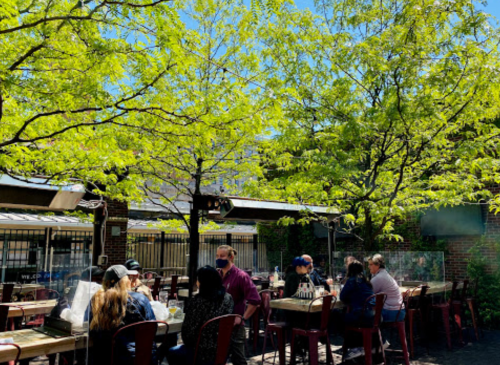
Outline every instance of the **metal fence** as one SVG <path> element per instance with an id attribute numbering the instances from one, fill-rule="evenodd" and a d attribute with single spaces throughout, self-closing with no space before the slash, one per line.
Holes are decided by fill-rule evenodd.
<path id="1" fill-rule="evenodd" d="M 175 274 L 186 275 L 189 261 L 189 234 L 168 234 L 162 233 L 160 234 L 129 234 L 127 241 L 127 258 L 135 258 L 142 266 L 144 271 L 153 271 L 167 275 Z M 198 263 L 198 267 L 206 265 L 215 265 L 217 247 L 227 244 L 236 249 L 238 253 L 235 262 L 238 267 L 255 271 L 267 271 L 269 267 L 265 243 L 258 241 L 257 236 L 224 234 L 218 235 L 200 235 L 200 245 Z"/>
<path id="2" fill-rule="evenodd" d="M 90 265 L 90 246 L 92 242 L 92 233 L 83 231 L 54 231 L 50 228 L 40 230 L 0 229 L 0 238 L 1 242 L 0 257 L 2 265 L 1 282 L 16 282 L 29 283 L 37 280 L 37 275 L 42 271 L 48 271 L 49 256 L 52 252 L 54 272 L 62 272 L 76 270 L 80 270 Z"/>

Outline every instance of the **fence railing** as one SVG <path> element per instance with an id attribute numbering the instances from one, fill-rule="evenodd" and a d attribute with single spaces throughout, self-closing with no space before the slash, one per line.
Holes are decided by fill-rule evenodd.
<path id="1" fill-rule="evenodd" d="M 54 270 L 67 271 L 88 267 L 90 262 L 90 246 L 92 242 L 92 233 L 83 231 L 54 231 L 50 228 L 43 230 L 0 229 L 0 240 L 1 282 L 29 282 L 36 281 L 38 272 L 48 270 L 50 251 L 56 259 L 52 263 Z"/>
<path id="2" fill-rule="evenodd" d="M 135 258 L 142 266 L 144 271 L 148 270 L 168 274 L 186 275 L 189 262 L 189 234 L 168 234 L 162 233 L 160 234 L 129 234 L 127 242 L 127 258 Z M 269 267 L 266 250 L 265 243 L 258 241 L 257 235 L 242 235 L 222 234 L 220 235 L 200 235 L 200 245 L 198 263 L 198 267 L 206 265 L 215 266 L 217 248 L 221 245 L 229 245 L 237 250 L 236 263 L 238 267 L 258 271 L 267 271 Z"/>
<path id="3" fill-rule="evenodd" d="M 92 241 L 92 232 L 82 231 L 64 231 L 48 228 L 44 230 L 0 229 L 0 259 L 1 265 L 0 282 L 22 282 L 29 283 L 37 280 L 37 275 L 42 271 L 48 271 L 51 251 L 53 254 L 53 268 L 59 272 L 68 272 L 90 266 L 90 248 Z M 167 234 L 163 232 L 159 233 L 128 234 L 126 258 L 134 258 L 140 262 L 144 271 L 152 271 L 161 272 L 165 275 L 177 274 L 186 275 L 189 262 L 189 234 Z M 198 263 L 199 267 L 206 265 L 215 266 L 217 248 L 221 245 L 228 244 L 235 248 L 238 253 L 235 261 L 238 267 L 256 272 L 262 272 L 270 269 L 267 257 L 266 244 L 260 240 L 257 235 L 234 235 L 230 234 L 202 235 L 200 237 L 200 246 Z"/>

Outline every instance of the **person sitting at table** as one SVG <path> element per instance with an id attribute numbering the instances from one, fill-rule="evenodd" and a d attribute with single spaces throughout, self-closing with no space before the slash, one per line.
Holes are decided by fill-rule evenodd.
<path id="1" fill-rule="evenodd" d="M 131 281 L 131 285 L 132 291 L 143 294 L 150 300 L 148 301 L 153 301 L 151 290 L 148 286 L 141 282 L 138 276 L 142 273 L 142 268 L 140 264 L 134 259 L 130 259 L 125 262 L 125 266 L 130 273 L 129 277 Z"/>
<path id="2" fill-rule="evenodd" d="M 131 282 L 129 278 L 129 272 L 124 265 L 114 265 L 107 269 L 104 275 L 102 286 L 93 296 L 85 316 L 89 323 L 90 335 L 93 340 L 93 346 L 90 363 L 96 365 L 109 365 L 111 361 L 111 344 L 114 333 L 121 327 L 138 322 L 156 319 L 150 304 L 144 295 L 131 291 Z M 124 365 L 133 365 L 135 354 L 135 341 L 132 334 L 119 337 L 117 341 L 115 355 L 115 362 Z M 157 364 L 156 351 L 156 345 L 154 345 L 151 364 Z"/>
<path id="3" fill-rule="evenodd" d="M 301 282 L 309 282 L 305 276 L 308 271 L 309 262 L 307 262 L 304 258 L 300 257 L 295 257 L 291 265 L 287 269 L 285 273 L 285 280 L 284 297 L 286 298 L 291 297 L 295 295 L 298 289 Z"/>
<path id="4" fill-rule="evenodd" d="M 403 301 L 402 295 L 399 287 L 397 283 L 391 275 L 385 270 L 385 261 L 382 255 L 376 254 L 369 259 L 369 269 L 372 276 L 371 283 L 372 284 L 374 293 L 380 293 L 382 292 L 388 294 L 382 312 L 382 317 L 384 322 L 388 322 L 403 321 L 406 313 L 404 307 L 399 311 L 400 308 Z M 399 317 L 396 318 L 399 312 Z"/>
<path id="5" fill-rule="evenodd" d="M 330 279 L 324 280 L 320 275 L 318 271 L 314 268 L 313 264 L 313 260 L 311 256 L 306 254 L 305 254 L 301 257 L 309 263 L 308 267 L 308 273 L 311 279 L 315 286 L 323 286 L 327 294 L 329 293 L 330 289 L 329 285 L 334 283 L 332 279 Z"/>
<path id="6" fill-rule="evenodd" d="M 225 288 L 222 284 L 222 278 L 215 268 L 207 265 L 197 270 L 197 285 L 199 290 L 199 294 L 193 297 L 187 306 L 181 334 L 182 335 L 183 345 L 176 346 L 168 350 L 167 357 L 169 365 L 177 365 L 192 364 L 194 359 L 195 351 L 200 329 L 209 320 L 216 317 L 233 313 L 234 302 L 231 296 L 227 293 Z M 205 328 L 198 349 L 198 353 L 197 364 L 209 365 L 214 364 L 217 346 L 218 323 L 214 323 Z"/>
<path id="7" fill-rule="evenodd" d="M 365 300 L 369 297 L 374 294 L 373 287 L 364 274 L 364 269 L 362 264 L 358 260 L 353 260 L 347 268 L 347 279 L 343 288 L 340 294 L 340 300 L 345 304 L 349 306 L 349 312 L 344 314 L 341 318 L 335 315 L 341 334 L 343 331 L 343 327 L 351 325 L 356 326 L 370 327 L 373 325 L 375 300 L 373 297 L 368 306 L 364 311 Z M 363 347 L 353 347 L 358 345 L 362 345 L 362 336 L 354 336 L 351 340 L 351 348 L 346 357 L 346 360 L 352 359 L 356 357 L 365 355 Z"/>

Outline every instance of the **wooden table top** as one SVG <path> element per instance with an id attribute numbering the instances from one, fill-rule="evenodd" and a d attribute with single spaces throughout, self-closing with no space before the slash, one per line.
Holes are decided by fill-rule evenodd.
<path id="1" fill-rule="evenodd" d="M 307 299 L 287 298 L 283 298 L 281 299 L 271 300 L 270 303 L 271 308 L 303 312 L 309 312 L 309 307 L 311 300 Z M 321 312 L 322 310 L 323 301 L 318 299 L 311 308 L 311 312 Z M 339 299 L 332 308 L 342 308 L 345 306 Z"/>
<path id="2" fill-rule="evenodd" d="M 179 284 L 182 283 L 189 283 L 189 277 L 187 276 L 179 276 L 178 279 L 177 283 Z M 143 284 L 147 285 L 151 285 L 153 284 L 155 279 L 153 278 L 149 279 L 140 279 Z M 166 278 L 162 278 L 161 283 L 163 285 L 167 284 L 171 284 L 172 279 L 170 278 L 172 277 L 168 277 Z"/>
<path id="3" fill-rule="evenodd" d="M 13 295 L 20 292 L 23 293 L 27 293 L 33 291 L 37 289 L 45 288 L 46 287 L 40 284 L 16 284 L 13 291 Z M 4 292 L 3 291 L 3 285 L 0 284 L 0 293 Z"/>
<path id="4" fill-rule="evenodd" d="M 10 318 L 23 316 L 23 311 L 17 307 L 22 307 L 24 310 L 24 315 L 28 316 L 38 314 L 49 314 L 56 305 L 58 300 L 53 300 L 45 300 L 26 302 L 2 303 L 1 305 L 8 306 L 10 307 L 8 317 Z"/>
<path id="5" fill-rule="evenodd" d="M 12 338 L 14 343 L 18 344 L 21 348 L 21 359 L 32 358 L 34 357 L 85 348 L 87 345 L 87 334 L 82 334 L 65 337 L 55 338 L 47 335 L 30 329 L 4 332 L 0 333 L 0 339 Z M 17 354 L 17 349 L 10 346 L 0 346 L 0 363 L 6 362 L 14 359 Z M 167 320 L 169 324 L 169 333 L 176 333 L 181 331 L 183 321 L 179 319 Z M 160 325 L 158 328 L 157 335 L 165 335 L 166 326 Z M 91 346 L 91 341 L 88 345 Z"/>

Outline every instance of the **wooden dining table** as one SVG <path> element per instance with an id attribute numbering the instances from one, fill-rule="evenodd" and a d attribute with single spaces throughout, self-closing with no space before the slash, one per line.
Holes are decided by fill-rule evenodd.
<path id="1" fill-rule="evenodd" d="M 31 292 L 37 289 L 45 288 L 46 287 L 40 284 L 15 284 L 14 286 L 13 293 L 14 296 L 17 293 L 26 293 Z M 4 292 L 3 291 L 3 285 L 0 284 L 0 293 Z"/>
<path id="2" fill-rule="evenodd" d="M 88 333 L 80 333 L 63 337 L 57 338 L 29 329 L 4 332 L 0 333 L 0 340 L 12 339 L 14 343 L 21 347 L 21 354 L 20 359 L 27 359 L 39 356 L 54 354 L 62 352 L 70 352 L 79 349 L 83 349 L 92 346 L 92 342 L 88 340 Z M 0 363 L 6 362 L 15 359 L 17 352 L 16 348 L 9 346 L 0 346 Z M 169 334 L 174 334 L 181 331 L 183 320 L 179 319 L 166 320 L 169 325 Z M 166 329 L 165 325 L 159 324 L 157 332 L 157 336 L 165 335 Z"/>
<path id="3" fill-rule="evenodd" d="M 28 316 L 40 314 L 49 314 L 56 305 L 58 301 L 54 299 L 52 300 L 43 300 L 27 302 L 1 303 L 0 305 L 10 307 L 9 309 L 8 318 L 22 317 L 24 315 Z"/>
<path id="4" fill-rule="evenodd" d="M 270 302 L 271 308 L 301 312 L 308 312 L 311 299 L 285 298 L 272 300 Z M 451 283 L 441 282 L 430 282 L 426 284 L 431 288 L 427 290 L 427 294 L 437 294 L 442 293 L 446 290 L 444 289 L 451 290 Z M 311 308 L 311 312 L 321 312 L 322 308 L 322 300 L 315 301 Z M 335 304 L 334 308 L 343 308 L 345 305 L 338 299 Z M 408 287 L 400 286 L 401 293 L 405 293 L 408 289 L 412 289 L 415 287 Z M 413 293 L 413 296 L 420 296 L 420 289 L 416 289 Z M 458 289 L 462 289 L 462 284 L 459 284 Z"/>

